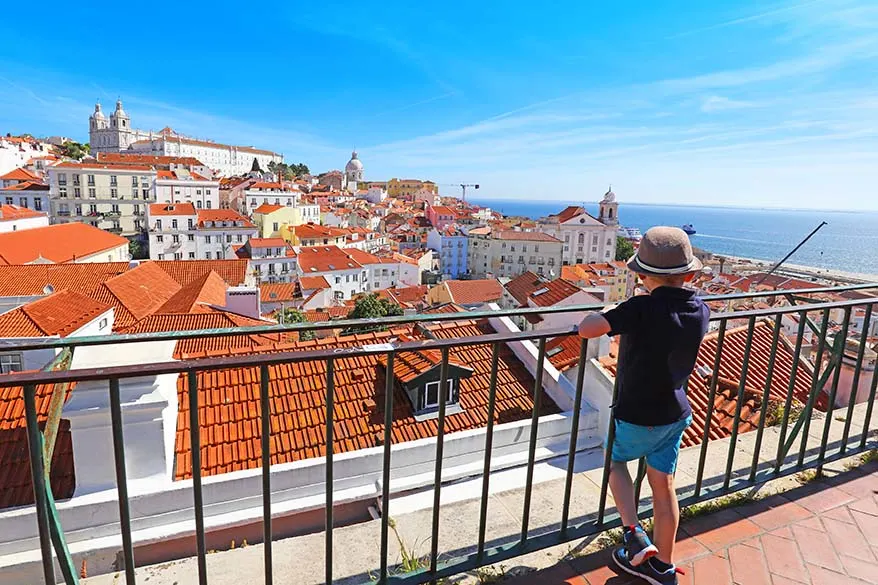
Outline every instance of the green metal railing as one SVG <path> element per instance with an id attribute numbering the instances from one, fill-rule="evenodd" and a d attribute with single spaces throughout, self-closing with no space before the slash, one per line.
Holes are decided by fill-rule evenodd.
<path id="1" fill-rule="evenodd" d="M 830 452 L 829 433 L 850 321 L 855 308 L 864 307 L 866 316 L 854 365 L 853 400 L 860 381 L 869 321 L 878 298 L 801 303 L 776 308 L 713 314 L 710 319 L 717 324 L 716 356 L 709 382 L 706 417 L 694 487 L 680 490 L 681 506 L 740 490 L 811 466 L 821 469 L 826 462 L 866 449 L 878 377 L 873 371 L 862 435 L 851 437 L 851 403 L 839 447 Z M 600 532 L 619 524 L 619 516 L 606 510 L 611 450 L 606 449 L 597 513 L 571 520 L 570 507 L 588 342 L 581 341 L 559 529 L 532 536 L 529 531 L 543 373 L 547 339 L 576 333 L 573 327 L 537 331 L 496 333 L 469 337 L 401 342 L 380 349 L 386 356 L 381 496 L 384 507 L 389 506 L 395 357 L 406 352 L 440 350 L 440 381 L 448 378 L 450 349 L 463 346 L 490 345 L 491 365 L 478 534 L 474 552 L 444 559 L 438 551 L 447 393 L 439 392 L 429 563 L 423 569 L 401 574 L 389 564 L 389 516 L 381 514 L 379 583 L 422 584 Z M 208 584 L 199 425 L 198 372 L 240 367 L 259 368 L 264 559 L 264 583 L 273 583 L 270 453 L 271 417 L 269 365 L 315 361 L 326 362 L 325 430 L 326 452 L 325 551 L 325 582 L 333 583 L 333 434 L 337 359 L 375 355 L 373 348 L 356 347 L 244 355 L 102 368 L 18 373 L 0 377 L 0 387 L 22 386 L 40 545 L 46 583 L 54 583 L 52 544 L 60 559 L 66 584 L 77 580 L 65 546 L 46 477 L 42 435 L 37 424 L 36 385 L 92 381 L 108 381 L 125 575 L 129 585 L 136 582 L 119 389 L 121 379 L 163 374 L 187 375 L 198 576 L 200 585 Z M 520 537 L 495 545 L 485 542 L 500 348 L 505 343 L 527 340 L 537 342 L 537 356 Z M 95 337 L 0 342 L 0 352 L 101 345 L 250 334 L 409 324 L 530 314 L 573 313 L 600 309 L 603 305 L 434 314 L 368 320 Z M 705 478 L 705 465 L 725 342 L 731 321 L 746 321 L 747 332 L 724 475 L 720 478 Z M 755 326 L 763 319 L 772 323 L 772 340 L 753 457 L 746 475 L 733 474 L 743 399 L 749 376 Z M 771 454 L 771 464 L 760 467 L 763 433 L 784 316 L 799 318 L 792 370 L 785 397 L 777 452 Z M 830 382 L 827 414 L 818 453 L 808 452 L 807 441 L 812 411 L 825 385 Z M 789 428 L 799 363 L 813 368 L 808 399 L 798 420 Z M 817 350 L 813 361 L 802 356 L 806 326 L 817 331 Z M 709 301 L 788 296 L 788 293 L 782 291 L 707 297 Z M 878 288 L 871 284 L 796 291 L 800 295 Z M 842 310 L 843 320 L 829 341 L 831 310 Z M 635 488 L 639 497 L 646 467 L 640 460 Z M 615 426 L 611 417 L 606 444 L 614 443 Z M 801 434 L 796 460 L 790 460 L 791 448 Z M 819 327 L 809 320 L 819 315 Z M 649 515 L 649 509 L 641 507 L 641 515 Z M 615 384 L 613 404 L 620 388 Z"/>

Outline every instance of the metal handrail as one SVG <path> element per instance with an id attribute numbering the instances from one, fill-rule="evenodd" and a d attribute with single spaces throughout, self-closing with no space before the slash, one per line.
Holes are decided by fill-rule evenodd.
<path id="1" fill-rule="evenodd" d="M 518 308 L 481 311 L 470 311 L 463 313 L 426 313 L 415 315 L 388 317 L 377 319 L 362 319 L 290 324 L 241 327 L 130 334 L 117 334 L 68 338 L 48 338 L 30 339 L 26 341 L 0 340 L 0 351 L 41 349 L 183 339 L 248 334 L 252 335 L 312 331 L 373 325 L 380 321 L 382 326 L 388 327 L 413 323 L 428 322 L 459 321 L 504 316 L 559 314 L 602 310 L 614 303 L 595 303 L 595 304 Z M 786 296 L 791 292 L 786 290 L 722 295 L 708 295 L 701 297 L 705 302 Z M 733 312 L 735 318 L 772 316 L 779 312 L 788 313 L 800 312 L 806 305 L 793 305 L 788 307 L 761 309 Z M 867 283 L 840 287 L 824 287 L 798 290 L 797 294 L 813 294 L 878 289 L 878 283 Z M 865 303 L 863 299 L 819 303 L 820 308 L 841 308 Z M 719 320 L 724 313 L 712 315 L 712 320 Z"/>
<path id="2" fill-rule="evenodd" d="M 201 482 L 198 372 L 227 368 L 247 367 L 259 369 L 264 559 L 265 584 L 272 584 L 271 440 L 270 365 L 318 360 L 326 364 L 326 486 L 333 486 L 335 364 L 338 359 L 378 354 L 386 356 L 381 501 L 389 502 L 394 395 L 394 357 L 399 353 L 439 350 L 441 379 L 447 378 L 451 348 L 484 344 L 492 348 L 485 450 L 477 545 L 474 552 L 452 558 L 439 557 L 439 512 L 441 500 L 444 438 L 447 392 L 439 392 L 433 496 L 431 548 L 426 568 L 402 574 L 394 572 L 388 561 L 389 516 L 381 514 L 379 583 L 422 584 L 600 532 L 621 523 L 618 515 L 607 510 L 610 457 L 616 427 L 611 416 L 597 514 L 570 521 L 570 504 L 588 341 L 580 340 L 579 367 L 572 417 L 560 527 L 533 537 L 529 528 L 539 415 L 547 339 L 576 333 L 574 326 L 532 331 L 513 331 L 466 337 L 290 351 L 281 351 L 135 365 L 60 371 L 17 373 L 0 376 L 0 387 L 23 386 L 29 448 L 45 581 L 54 582 L 51 541 L 64 552 L 51 493 L 42 481 L 43 454 L 34 398 L 37 384 L 108 380 L 126 580 L 135 584 L 134 547 L 132 543 L 119 386 L 120 379 L 178 373 L 187 377 L 198 575 L 201 585 L 209 583 L 206 559 L 205 514 Z M 831 416 L 826 416 L 819 446 L 807 450 L 808 426 L 817 397 L 831 376 L 830 402 L 841 384 L 837 366 L 845 352 L 844 333 L 848 331 L 854 307 L 865 306 L 870 317 L 878 297 L 713 314 L 710 320 L 719 322 L 714 367 L 710 377 L 708 407 L 695 488 L 680 492 L 682 506 L 736 491 L 810 467 L 821 469 L 826 462 L 867 449 L 872 406 L 878 391 L 878 372 L 873 373 L 862 435 L 852 436 L 846 423 L 840 450 L 829 452 Z M 526 340 L 537 341 L 533 395 L 521 531 L 510 543 L 497 545 L 485 541 L 499 353 L 501 344 Z M 762 431 L 778 348 L 784 315 L 797 314 L 799 335 L 792 360 L 794 376 L 803 360 L 801 339 L 809 313 L 821 313 L 820 341 L 805 408 L 791 432 L 785 437 L 796 381 L 790 380 L 783 410 L 781 444 L 776 461 L 772 447 L 769 465 L 759 468 Z M 746 338 L 724 475 L 704 484 L 708 438 L 714 414 L 712 407 L 718 388 L 724 338 L 733 331 L 728 325 L 737 320 L 746 320 Z M 602 309 L 602 305 L 418 315 L 414 317 L 341 321 L 317 325 L 238 328 L 159 334 L 81 338 L 63 346 L 100 345 L 123 339 L 128 342 L 364 326 L 463 320 L 538 313 L 563 313 Z M 752 350 L 757 322 L 772 316 L 772 343 L 753 460 L 746 463 L 750 474 L 732 474 Z M 326 583 L 332 583 L 334 492 L 326 489 Z M 831 309 L 843 309 L 844 316 L 835 343 L 826 343 Z M 710 297 L 706 300 L 781 296 L 788 290 Z M 799 291 L 803 294 L 875 288 L 875 284 L 836 288 L 821 288 Z M 786 457 L 800 430 L 802 437 L 797 457 Z M 640 461 L 635 489 L 639 495 L 646 466 Z M 861 348 L 856 357 L 855 370 L 861 370 L 865 352 Z M 54 347 L 26 342 L 16 347 Z M 617 377 L 612 404 L 620 392 Z M 824 366 L 824 347 L 829 357 Z"/>

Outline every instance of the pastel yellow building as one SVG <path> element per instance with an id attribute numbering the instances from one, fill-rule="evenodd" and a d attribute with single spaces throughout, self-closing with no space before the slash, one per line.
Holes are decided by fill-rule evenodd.
<path id="1" fill-rule="evenodd" d="M 393 178 L 385 182 L 364 182 L 358 186 L 362 189 L 367 189 L 372 186 L 384 188 L 390 197 L 411 199 L 417 193 L 422 190 L 428 191 L 438 194 L 439 190 L 438 185 L 431 181 L 425 181 L 413 179 L 401 179 Z"/>
<path id="2" fill-rule="evenodd" d="M 263 204 L 253 211 L 253 220 L 259 230 L 259 238 L 271 238 L 282 237 L 289 242 L 289 232 L 287 227 L 300 225 L 304 223 L 301 212 L 300 207 L 291 207 L 279 205 Z"/>

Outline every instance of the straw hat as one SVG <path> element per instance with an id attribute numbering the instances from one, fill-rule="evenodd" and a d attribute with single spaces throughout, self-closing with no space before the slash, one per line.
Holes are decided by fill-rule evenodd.
<path id="1" fill-rule="evenodd" d="M 661 276 L 686 274 L 701 270 L 703 266 L 701 261 L 694 256 L 689 238 L 681 228 L 663 226 L 650 228 L 643 237 L 636 253 L 628 262 L 628 267 L 636 273 Z"/>

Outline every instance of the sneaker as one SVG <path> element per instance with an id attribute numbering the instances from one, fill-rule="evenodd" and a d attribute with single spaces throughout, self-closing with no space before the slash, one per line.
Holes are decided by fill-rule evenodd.
<path id="1" fill-rule="evenodd" d="M 663 572 L 657 570 L 649 560 L 638 566 L 632 565 L 625 551 L 624 547 L 619 547 L 613 551 L 612 557 L 617 566 L 624 571 L 630 574 L 638 577 L 653 585 L 678 585 L 677 570 L 674 566 Z"/>
<path id="2" fill-rule="evenodd" d="M 638 525 L 632 530 L 625 530 L 623 533 L 623 544 L 626 554 L 632 566 L 640 566 L 644 561 L 658 553 L 657 547 L 653 544 L 644 530 Z"/>

